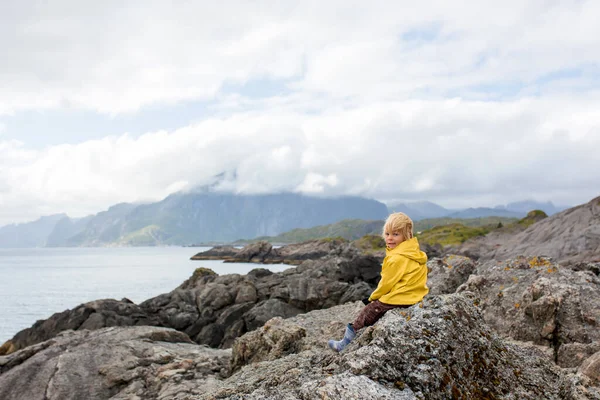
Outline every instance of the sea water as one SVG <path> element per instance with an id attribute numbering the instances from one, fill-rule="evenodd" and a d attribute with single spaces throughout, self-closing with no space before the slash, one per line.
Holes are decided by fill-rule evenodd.
<path id="1" fill-rule="evenodd" d="M 44 248 L 22 249 L 0 249 L 0 345 L 22 329 L 30 327 L 36 320 L 46 319 L 55 313 L 74 308 L 82 303 L 99 299 L 118 299 L 127 298 L 137 304 L 160 294 L 170 292 L 191 276 L 194 270 L 199 267 L 209 268 L 221 275 L 234 273 L 245 274 L 256 267 L 265 267 L 277 273 L 291 266 L 280 264 L 261 265 L 245 263 L 224 263 L 218 260 L 202 261 L 193 261 L 189 258 L 197 253 L 209 249 L 200 247 L 133 247 L 129 248 Z"/>

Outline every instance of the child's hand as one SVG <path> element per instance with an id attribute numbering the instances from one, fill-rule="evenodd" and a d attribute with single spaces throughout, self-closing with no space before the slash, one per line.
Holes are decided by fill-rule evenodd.
<path id="1" fill-rule="evenodd" d="M 366 305 L 368 305 L 370 302 L 368 297 L 363 299 L 362 298 L 362 302 Z"/>

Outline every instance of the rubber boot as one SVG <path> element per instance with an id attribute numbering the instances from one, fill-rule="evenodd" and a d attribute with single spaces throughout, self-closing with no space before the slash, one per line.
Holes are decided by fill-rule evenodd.
<path id="1" fill-rule="evenodd" d="M 332 349 L 338 352 L 342 351 L 355 337 L 356 333 L 352 325 L 349 323 L 346 328 L 346 330 L 343 339 L 338 341 L 330 340 L 328 342 L 328 346 Z"/>

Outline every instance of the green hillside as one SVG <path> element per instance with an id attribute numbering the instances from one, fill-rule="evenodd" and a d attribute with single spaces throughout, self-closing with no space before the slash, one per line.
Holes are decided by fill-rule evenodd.
<path id="1" fill-rule="evenodd" d="M 537 210 L 528 212 L 527 216 L 521 219 L 497 217 L 490 217 L 471 219 L 454 219 L 444 218 L 433 220 L 428 220 L 424 227 L 429 227 L 421 230 L 415 229 L 416 235 L 421 243 L 426 243 L 431 245 L 438 244 L 443 246 L 454 245 L 459 245 L 469 239 L 478 236 L 484 236 L 494 230 L 501 231 L 506 234 L 516 234 L 536 222 L 547 217 L 543 211 Z M 451 223 L 443 224 L 450 221 Z"/>
<path id="2" fill-rule="evenodd" d="M 305 241 L 329 237 L 340 237 L 349 240 L 356 240 L 366 235 L 371 235 L 380 236 L 384 222 L 383 220 L 374 220 L 346 219 L 333 224 L 317 226 L 312 228 L 300 229 L 295 229 L 276 236 L 263 236 L 247 240 L 239 240 L 234 243 L 240 245 L 261 240 L 279 244 L 299 243 Z M 437 226 L 442 226 L 459 224 L 472 228 L 484 228 L 488 231 L 498 226 L 509 225 L 518 221 L 516 218 L 494 217 L 486 217 L 482 218 L 457 219 L 447 218 L 442 218 L 426 219 L 415 222 L 414 230 L 415 234 L 422 233 Z M 466 237 L 470 237 L 470 235 L 481 234 L 482 230 L 469 231 L 470 233 L 454 233 Z"/>
<path id="3" fill-rule="evenodd" d="M 265 236 L 259 237 L 249 240 L 238 240 L 234 244 L 241 244 L 263 240 L 273 243 L 287 244 L 292 243 L 297 243 L 317 239 L 331 237 L 338 237 L 350 240 L 355 240 L 369 234 L 379 234 L 383 225 L 383 221 L 379 220 L 374 220 L 346 219 L 333 224 L 317 226 L 312 228 L 298 229 L 294 229 L 276 236 Z"/>
<path id="4" fill-rule="evenodd" d="M 152 246 L 165 244 L 169 236 L 156 225 L 149 225 L 137 231 L 128 234 L 118 240 L 117 244 L 120 246 Z"/>
<path id="5" fill-rule="evenodd" d="M 437 226 L 443 226 L 447 225 L 460 224 L 469 227 L 477 228 L 475 227 L 497 226 L 500 224 L 504 226 L 520 221 L 516 218 L 498 217 L 463 218 L 436 218 L 420 220 L 415 222 L 414 231 L 415 233 L 422 232 L 433 228 Z"/>
<path id="6" fill-rule="evenodd" d="M 443 246 L 460 244 L 469 239 L 476 236 L 484 236 L 495 228 L 492 226 L 472 227 L 457 223 L 453 224 L 438 226 L 432 228 L 424 231 L 416 235 L 418 238 L 420 243 L 426 243 L 431 245 L 438 244 Z"/>

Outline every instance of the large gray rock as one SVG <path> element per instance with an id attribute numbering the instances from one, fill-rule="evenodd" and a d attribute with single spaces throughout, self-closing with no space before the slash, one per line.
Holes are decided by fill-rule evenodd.
<path id="1" fill-rule="evenodd" d="M 600 351 L 597 352 L 590 357 L 582 364 L 580 368 L 580 372 L 590 378 L 596 385 L 600 386 Z"/>
<path id="2" fill-rule="evenodd" d="M 528 341 L 554 349 L 555 359 L 561 366 L 574 367 L 596 351 L 600 342 L 600 279 L 590 271 L 573 271 L 542 257 L 518 257 L 504 262 L 489 261 L 478 266 L 474 274 L 469 277 L 468 281 L 458 288 L 457 292 L 469 291 L 476 293 L 480 300 L 480 306 L 485 320 L 500 334 L 522 341 Z"/>
<path id="3" fill-rule="evenodd" d="M 512 236 L 491 251 L 481 256 L 482 260 L 497 260 L 501 261 L 521 255 L 530 256 L 544 256 L 551 257 L 561 264 L 571 264 L 583 261 L 600 261 L 600 196 L 587 203 L 564 211 L 542 220 L 532 225 L 524 231 Z"/>
<path id="4" fill-rule="evenodd" d="M 598 363 L 593 357 L 576 372 L 558 368 L 533 346 L 523 347 L 504 341 L 485 324 L 473 294 L 430 296 L 422 303 L 407 309 L 390 311 L 372 327 L 365 328 L 348 348 L 339 354 L 326 348 L 327 339 L 341 336 L 344 326 L 363 306 L 360 301 L 299 315 L 288 319 L 274 318 L 262 327 L 237 339 L 232 350 L 219 350 L 193 344 L 187 335 L 171 329 L 152 327 L 115 327 L 96 330 L 66 331 L 52 339 L 0 357 L 0 398 L 5 399 L 169 399 L 407 399 L 487 398 L 492 399 L 600 399 L 600 393 L 594 385 Z"/>
<path id="5" fill-rule="evenodd" d="M 476 265 L 474 261 L 467 257 L 453 255 L 449 255 L 443 258 L 432 258 L 427 263 L 428 271 L 427 286 L 429 287 L 431 295 L 454 293 L 459 286 L 468 280 L 469 276 L 476 271 Z"/>
<path id="6" fill-rule="evenodd" d="M 510 240 L 516 235 L 524 231 L 530 226 L 548 217 L 545 212 L 538 210 L 528 212 L 527 216 L 514 223 L 495 229 L 486 235 L 482 236 L 476 236 L 469 239 L 460 245 L 446 249 L 446 252 L 463 255 L 476 260 L 487 257 L 495 252 L 500 247 Z"/>
<path id="7" fill-rule="evenodd" d="M 339 255 L 349 243 L 343 239 L 321 239 L 311 240 L 299 243 L 290 244 L 275 248 L 269 243 L 265 241 L 261 241 L 249 244 L 240 249 L 230 246 L 217 246 L 209 250 L 198 253 L 190 258 L 193 260 L 210 260 L 221 259 L 227 262 L 240 262 L 263 263 L 269 264 L 276 263 L 283 263 L 295 265 L 301 264 L 305 260 L 312 260 L 324 257 L 328 255 Z"/>
<path id="8" fill-rule="evenodd" d="M 260 263 L 264 262 L 271 252 L 272 252 L 273 248 L 271 244 L 262 240 L 261 242 L 253 243 L 246 246 L 239 251 L 234 259 L 230 261 L 237 262 L 255 262 Z"/>
<path id="9" fill-rule="evenodd" d="M 55 336 L 60 332 L 65 330 L 98 329 L 103 327 L 122 326 L 157 325 L 159 321 L 153 316 L 149 315 L 137 305 L 126 299 L 119 301 L 112 299 L 106 299 L 85 303 L 71 310 L 56 313 L 47 319 L 37 321 L 34 325 L 19 332 L 9 341 L 0 348 L 0 355 L 10 353 L 30 345 L 47 340 Z"/>
<path id="10" fill-rule="evenodd" d="M 568 265 L 568 267 L 576 271 L 590 271 L 594 273 L 595 275 L 600 276 L 600 262 L 579 262 L 577 263 Z"/>
<path id="11" fill-rule="evenodd" d="M 122 327 L 96 330 L 65 331 L 51 340 L 31 346 L 7 356 L 0 356 L 0 398 L 4 400 L 129 399 L 188 399 L 192 396 L 202 394 L 218 379 L 227 376 L 230 350 L 218 350 L 196 345 L 183 333 L 169 329 L 153 327 Z"/>
<path id="12" fill-rule="evenodd" d="M 346 350 L 338 354 L 326 348 L 326 339 L 341 337 L 345 323 L 352 320 L 363 304 L 357 302 L 300 315 L 286 320 L 276 319 L 269 321 L 264 327 L 238 338 L 234 344 L 232 358 L 233 375 L 210 388 L 201 399 L 318 399 L 327 398 L 360 399 L 437 399 L 460 398 L 519 399 L 600 399 L 600 392 L 592 386 L 591 379 L 581 374 L 570 373 L 557 367 L 533 347 L 521 347 L 503 340 L 493 332 L 483 319 L 474 296 L 454 294 L 428 297 L 424 302 L 407 309 L 390 311 L 372 327 L 365 328 Z"/>
<path id="13" fill-rule="evenodd" d="M 216 246 L 208 250 L 198 253 L 190 258 L 192 260 L 234 260 L 237 256 L 241 249 L 235 247 L 231 245 L 219 245 L 221 246 Z"/>

